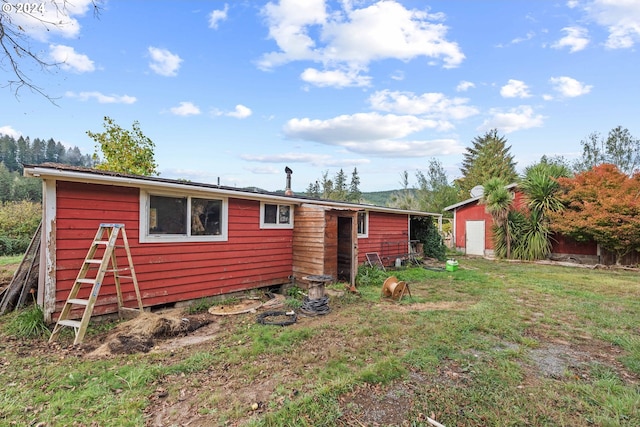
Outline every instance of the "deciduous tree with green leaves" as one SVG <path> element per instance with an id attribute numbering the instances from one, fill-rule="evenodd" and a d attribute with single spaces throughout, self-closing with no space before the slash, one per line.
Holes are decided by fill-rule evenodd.
<path id="1" fill-rule="evenodd" d="M 472 142 L 472 146 L 467 148 L 467 152 L 463 156 L 463 162 L 461 170 L 463 176 L 455 181 L 460 190 L 460 197 L 464 199 L 468 198 L 470 190 L 477 185 L 481 185 L 492 178 L 499 178 L 508 183 L 516 182 L 517 174 L 515 167 L 514 157 L 510 152 L 511 147 L 506 145 L 507 141 L 505 137 L 498 135 L 498 130 L 494 129 L 489 131 L 481 137 L 476 137 Z"/>
<path id="2" fill-rule="evenodd" d="M 446 173 L 440 161 L 434 158 L 430 158 L 426 174 L 421 171 L 416 172 L 416 176 L 418 184 L 417 197 L 420 210 L 439 213 L 446 207 L 458 202 L 458 191 L 456 187 L 449 183 Z M 452 212 L 446 212 L 445 215 L 452 215 Z"/>
<path id="3" fill-rule="evenodd" d="M 602 164 L 576 175 L 572 178 L 558 178 L 561 190 L 558 196 L 565 206 L 564 210 L 549 213 L 553 230 L 572 237 L 579 241 L 593 240 L 615 254 L 616 264 L 620 264 L 622 257 L 632 251 L 640 249 L 640 172 L 630 177 L 612 164 Z"/>
<path id="4" fill-rule="evenodd" d="M 587 138 L 581 141 L 583 149 L 583 154 L 581 158 L 574 163 L 574 171 L 579 172 L 586 171 L 597 165 L 608 163 L 615 165 L 620 171 L 630 176 L 639 170 L 640 166 L 640 139 L 633 137 L 628 129 L 618 126 L 609 131 L 606 140 L 597 132 L 590 133 Z"/>
<path id="5" fill-rule="evenodd" d="M 155 143 L 143 134 L 137 121 L 133 122 L 132 131 L 120 128 L 111 117 L 104 116 L 104 132 L 98 134 L 87 130 L 86 134 L 97 142 L 94 158 L 96 169 L 147 176 L 158 175 L 154 154 Z M 99 152 L 101 152 L 104 159 L 100 158 Z"/>

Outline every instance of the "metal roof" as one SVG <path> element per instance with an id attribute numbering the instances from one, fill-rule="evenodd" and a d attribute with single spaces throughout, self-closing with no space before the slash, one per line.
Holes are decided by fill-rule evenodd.
<path id="1" fill-rule="evenodd" d="M 25 176 L 69 181 L 146 188 L 165 189 L 202 192 L 254 200 L 285 202 L 291 204 L 311 204 L 339 209 L 351 209 L 393 213 L 399 213 L 417 216 L 430 216 L 441 217 L 442 214 L 400 209 L 367 204 L 345 202 L 295 195 L 288 196 L 283 193 L 270 192 L 254 188 L 240 188 L 188 181 L 176 179 L 170 179 L 153 176 L 143 176 L 54 163 L 44 163 L 37 165 L 24 164 L 24 172 Z"/>

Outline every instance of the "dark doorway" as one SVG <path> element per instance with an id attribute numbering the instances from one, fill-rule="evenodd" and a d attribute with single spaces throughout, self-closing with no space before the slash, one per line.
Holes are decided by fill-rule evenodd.
<path id="1" fill-rule="evenodd" d="M 340 281 L 344 281 L 351 282 L 351 277 L 353 253 L 353 243 L 352 239 L 353 233 L 353 217 L 338 217 L 338 245 L 337 249 L 338 251 L 337 255 L 338 263 L 338 275 L 337 279 Z"/>

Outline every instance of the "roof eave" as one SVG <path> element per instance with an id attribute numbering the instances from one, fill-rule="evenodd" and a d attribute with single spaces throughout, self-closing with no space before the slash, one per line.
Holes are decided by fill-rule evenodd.
<path id="1" fill-rule="evenodd" d="M 392 213 L 399 213 L 416 216 L 430 216 L 441 217 L 442 214 L 392 208 L 371 205 L 332 201 L 301 198 L 294 196 L 283 196 L 249 192 L 237 189 L 228 189 L 215 186 L 202 186 L 187 182 L 178 182 L 158 181 L 127 175 L 122 176 L 99 174 L 83 171 L 49 167 L 42 167 L 35 165 L 25 165 L 23 175 L 44 179 L 65 179 L 76 182 L 145 188 L 206 193 L 251 200 L 268 201 L 275 201 L 290 204 L 299 204 L 306 203 L 323 206 L 361 210 Z"/>

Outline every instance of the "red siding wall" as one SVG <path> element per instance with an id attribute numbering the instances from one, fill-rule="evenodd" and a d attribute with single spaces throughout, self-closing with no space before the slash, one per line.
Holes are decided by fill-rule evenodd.
<path id="1" fill-rule="evenodd" d="M 588 242 L 578 242 L 566 236 L 556 234 L 553 236 L 552 247 L 552 253 L 583 255 L 597 255 L 597 245 L 594 241 Z"/>
<path id="2" fill-rule="evenodd" d="M 375 212 L 369 212 L 369 221 L 368 225 L 369 232 L 367 238 L 358 238 L 358 263 L 362 263 L 366 262 L 366 253 L 377 252 L 385 265 L 392 265 L 395 261 L 395 256 L 391 257 L 386 256 L 390 251 L 394 251 L 400 242 L 408 242 L 409 238 L 409 221 L 407 215 L 403 215 Z"/>
<path id="3" fill-rule="evenodd" d="M 476 201 L 460 207 L 456 211 L 456 217 L 455 242 L 456 248 L 466 248 L 466 221 L 485 220 L 485 249 L 493 250 L 494 247 L 492 230 L 493 222 L 491 215 L 487 213 L 485 205 L 481 204 Z M 521 209 L 524 205 L 524 201 L 520 192 L 514 192 L 513 209 Z"/>
<path id="4" fill-rule="evenodd" d="M 292 229 L 260 229 L 260 202 L 229 198 L 228 242 L 162 243 L 139 243 L 139 190 L 135 188 L 61 182 L 57 183 L 57 217 L 56 240 L 57 249 L 56 282 L 56 317 L 67 297 L 100 223 L 107 222 L 124 223 L 144 305 L 151 306 L 211 296 L 274 284 L 287 283 L 292 272 Z M 94 314 L 105 314 L 117 311 L 116 294 L 112 278 L 108 277 L 104 283 L 94 310 Z M 123 289 L 126 306 L 135 307 L 135 295 L 127 280 Z M 117 259 L 119 266 L 127 266 L 126 256 Z"/>
<path id="5" fill-rule="evenodd" d="M 485 220 L 485 249 L 493 249 L 492 227 L 493 223 L 493 219 L 486 211 L 485 206 L 476 201 L 461 207 L 456 210 L 456 216 L 455 243 L 456 247 L 464 249 L 466 247 L 465 222 L 469 220 Z M 597 246 L 595 242 L 577 242 L 565 236 L 559 235 L 555 235 L 552 244 L 552 253 L 557 254 L 563 254 L 597 256 Z M 526 208 L 522 193 L 515 191 L 514 206 L 515 209 L 522 209 Z"/>
<path id="6" fill-rule="evenodd" d="M 485 206 L 474 202 L 457 209 L 456 213 L 455 234 L 455 242 L 456 248 L 466 248 L 466 221 L 485 220 L 485 249 L 493 249 L 493 245 L 492 232 L 491 228 L 493 223 L 491 216 L 487 213 L 486 214 Z"/>

